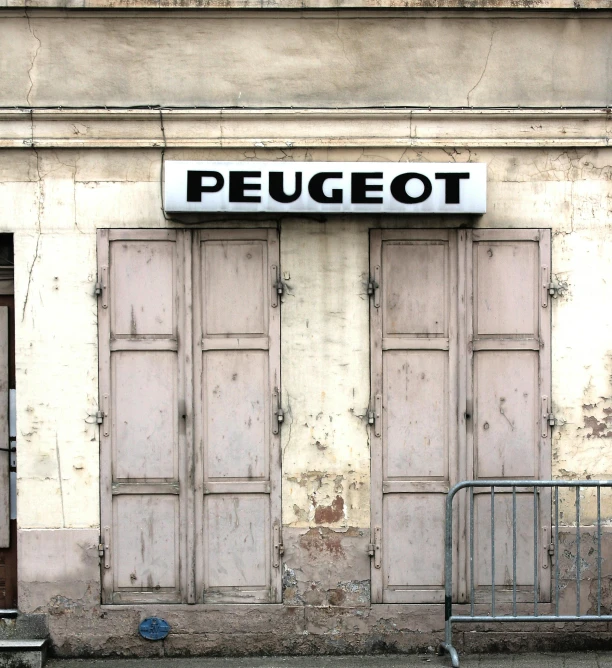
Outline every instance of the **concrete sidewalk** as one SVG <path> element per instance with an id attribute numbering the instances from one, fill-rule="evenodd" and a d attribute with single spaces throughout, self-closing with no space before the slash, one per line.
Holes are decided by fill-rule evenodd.
<path id="1" fill-rule="evenodd" d="M 450 660 L 446 657 L 439 657 L 433 654 L 420 655 L 347 656 L 335 657 L 325 656 L 291 657 L 223 658 L 147 659 L 96 659 L 64 660 L 56 659 L 48 661 L 47 668 L 222 668 L 422 668 L 426 666 L 450 668 Z M 612 652 L 583 652 L 575 653 L 468 655 L 460 657 L 462 668 L 612 668 Z"/>

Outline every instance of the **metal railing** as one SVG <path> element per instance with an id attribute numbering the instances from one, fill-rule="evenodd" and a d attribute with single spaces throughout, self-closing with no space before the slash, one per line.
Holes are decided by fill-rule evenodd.
<path id="1" fill-rule="evenodd" d="M 612 614 L 602 614 L 602 549 L 601 488 L 612 488 L 612 481 L 594 480 L 571 481 L 515 480 L 479 480 L 458 483 L 448 493 L 446 501 L 445 556 L 445 640 L 440 646 L 440 654 L 449 653 L 454 668 L 459 668 L 459 654 L 452 644 L 452 624 L 458 622 L 490 623 L 495 622 L 571 622 L 612 621 Z M 597 546 L 597 579 L 596 614 L 581 614 L 581 571 L 583 567 L 580 550 L 581 542 L 581 488 L 595 488 L 596 511 L 594 524 Z M 470 492 L 467 506 L 468 537 L 469 603 L 462 607 L 469 608 L 469 614 L 453 614 L 453 500 L 463 488 Z M 564 529 L 573 532 L 575 523 L 575 577 L 570 578 L 576 588 L 576 614 L 560 614 L 560 595 L 561 587 L 559 563 L 560 557 L 559 550 L 560 488 L 576 488 L 572 504 L 575 511 L 571 525 L 564 524 Z M 524 498 L 526 494 L 533 499 L 533 599 L 527 606 L 521 601 L 519 611 L 517 605 L 517 494 Z M 486 488 L 490 497 L 490 597 L 486 591 L 478 594 L 485 602 L 490 614 L 475 614 L 477 605 L 480 613 L 482 606 L 476 599 L 477 587 L 475 583 L 475 547 L 474 492 Z M 510 585 L 506 580 L 504 586 L 508 600 L 499 605 L 496 594 L 502 587 L 496 583 L 496 531 L 495 508 L 496 489 L 501 489 L 512 499 L 511 526 L 512 571 L 511 600 L 509 595 Z M 550 515 L 540 516 L 540 510 L 546 510 L 539 497 L 541 491 L 550 490 L 550 501 L 553 527 L 550 548 L 552 567 L 549 571 L 555 597 L 545 606 L 547 594 L 541 595 L 540 589 L 541 547 L 540 532 L 542 528 L 541 517 L 547 517 L 550 525 Z M 522 584 L 520 592 L 524 600 L 525 588 Z"/>

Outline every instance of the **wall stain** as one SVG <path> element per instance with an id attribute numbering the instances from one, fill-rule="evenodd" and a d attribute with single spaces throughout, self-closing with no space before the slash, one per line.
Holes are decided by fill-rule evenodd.
<path id="1" fill-rule="evenodd" d="M 317 506 L 315 510 L 315 522 L 318 524 L 329 524 L 340 521 L 344 516 L 344 499 L 337 495 L 330 506 Z"/>

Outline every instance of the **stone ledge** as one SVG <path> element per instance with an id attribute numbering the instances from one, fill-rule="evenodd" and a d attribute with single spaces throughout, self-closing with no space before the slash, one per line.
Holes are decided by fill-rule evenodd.
<path id="1" fill-rule="evenodd" d="M 532 147 L 553 146 L 576 147 L 608 147 L 612 136 L 612 114 L 608 108 L 572 109 L 325 109 L 92 109 L 0 109 L 0 148 L 209 148 L 243 148 L 386 147 Z"/>
<path id="2" fill-rule="evenodd" d="M 268 9 L 272 10 L 287 9 L 375 9 L 476 10 L 512 10 L 517 11 L 552 10 L 591 11 L 612 9 L 612 0 L 381 0 L 195 0 L 0 0 L 0 7 L 15 8 L 112 9 L 177 9 Z"/>

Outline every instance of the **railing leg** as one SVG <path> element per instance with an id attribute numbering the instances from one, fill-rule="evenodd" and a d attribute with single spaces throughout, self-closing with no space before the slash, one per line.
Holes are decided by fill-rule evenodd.
<path id="1" fill-rule="evenodd" d="M 453 668 L 459 668 L 460 665 L 459 660 L 458 651 L 450 644 L 445 642 L 440 644 L 439 652 L 440 656 L 446 653 L 450 656 L 451 660 L 451 664 Z"/>

